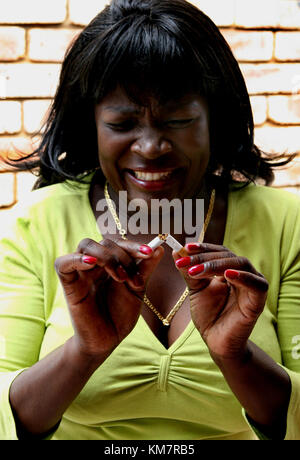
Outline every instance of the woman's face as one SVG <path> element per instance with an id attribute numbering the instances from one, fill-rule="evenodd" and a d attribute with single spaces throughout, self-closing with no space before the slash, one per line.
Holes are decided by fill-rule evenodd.
<path id="1" fill-rule="evenodd" d="M 154 198 L 158 199 L 189 198 L 195 196 L 201 187 L 210 156 L 209 123 L 209 117 L 207 105 L 203 98 L 194 94 L 189 94 L 179 99 L 160 105 L 156 99 L 149 97 L 145 106 L 136 105 L 121 88 L 117 88 L 103 99 L 95 108 L 95 116 L 97 131 L 99 159 L 102 170 L 115 192 L 122 190 L 127 190 L 129 200 L 140 197 L 148 202 Z"/>

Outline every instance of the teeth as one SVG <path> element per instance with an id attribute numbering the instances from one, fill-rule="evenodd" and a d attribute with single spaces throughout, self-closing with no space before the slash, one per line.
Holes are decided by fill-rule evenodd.
<path id="1" fill-rule="evenodd" d="M 152 181 L 163 179 L 169 177 L 171 174 L 171 172 L 155 173 L 151 173 L 147 172 L 147 173 L 139 171 L 134 171 L 135 177 L 141 180 Z"/>

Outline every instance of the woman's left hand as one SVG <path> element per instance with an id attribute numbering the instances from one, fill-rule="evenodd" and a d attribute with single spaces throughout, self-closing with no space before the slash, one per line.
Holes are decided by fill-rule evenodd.
<path id="1" fill-rule="evenodd" d="M 189 257 L 181 258 L 175 251 L 173 255 L 176 265 L 184 277 L 189 290 L 192 320 L 206 343 L 212 356 L 216 359 L 235 359 L 244 355 L 248 339 L 255 324 L 264 307 L 268 289 L 268 283 L 261 273 L 257 272 L 247 258 L 237 256 L 223 246 L 203 243 L 193 243 L 185 246 Z"/>

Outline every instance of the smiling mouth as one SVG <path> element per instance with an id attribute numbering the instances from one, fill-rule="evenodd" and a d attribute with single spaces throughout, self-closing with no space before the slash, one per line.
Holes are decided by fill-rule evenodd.
<path id="1" fill-rule="evenodd" d="M 146 181 L 150 181 L 165 180 L 169 178 L 172 174 L 172 171 L 166 172 L 150 172 L 136 171 L 132 171 L 133 174 L 137 179 Z"/>
<path id="2" fill-rule="evenodd" d="M 163 170 L 155 170 L 149 167 L 149 169 L 127 169 L 124 171 L 128 178 L 130 184 L 136 187 L 144 192 L 160 192 L 167 189 L 171 188 L 175 186 L 177 187 L 181 184 L 184 171 L 182 167 Z"/>

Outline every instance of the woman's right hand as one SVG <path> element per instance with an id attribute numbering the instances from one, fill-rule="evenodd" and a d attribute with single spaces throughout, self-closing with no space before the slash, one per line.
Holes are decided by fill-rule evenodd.
<path id="1" fill-rule="evenodd" d="M 84 239 L 80 243 L 75 253 L 56 258 L 55 268 L 59 277 L 69 309 L 75 333 L 73 338 L 75 342 L 77 350 L 90 358 L 102 360 L 104 356 L 108 356 L 131 331 L 135 326 L 141 311 L 143 295 L 149 278 L 161 259 L 164 251 L 162 247 L 157 248 L 154 252 L 148 250 L 149 254 L 146 254 L 140 244 L 127 240 L 121 239 L 117 241 L 105 239 L 98 243 L 90 239 Z M 136 263 L 137 259 L 143 259 L 137 268 Z"/>

